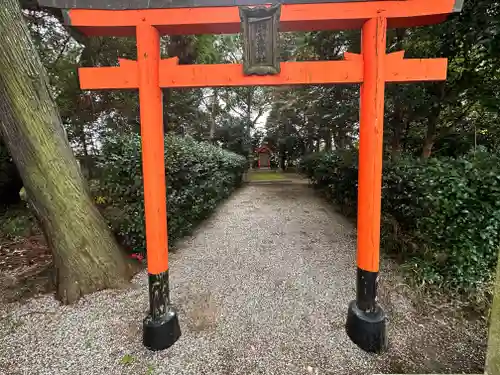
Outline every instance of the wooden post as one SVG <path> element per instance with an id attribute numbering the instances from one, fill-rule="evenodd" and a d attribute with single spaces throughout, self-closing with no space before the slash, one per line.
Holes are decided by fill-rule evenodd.
<path id="1" fill-rule="evenodd" d="M 359 173 L 358 179 L 357 264 L 357 299 L 350 304 L 346 328 L 351 339 L 364 350 L 374 352 L 379 352 L 387 349 L 387 342 L 384 310 L 376 303 L 377 282 L 379 266 L 381 191 L 383 146 L 384 91 L 385 87 L 384 64 L 386 53 L 386 38 L 387 22 L 386 18 L 380 16 L 366 21 L 362 29 L 362 52 L 364 77 L 361 89 L 360 120 Z"/>
<path id="2" fill-rule="evenodd" d="M 164 140 L 162 114 L 162 93 L 159 83 L 160 39 L 157 29 L 149 25 L 138 25 L 137 30 L 137 45 L 139 80 L 139 94 L 141 129 L 145 216 L 147 259 L 149 279 L 150 311 L 143 324 L 143 342 L 145 346 L 153 350 L 161 350 L 169 347 L 175 343 L 180 336 L 180 330 L 177 316 L 169 302 L 168 255 L 165 168 L 164 155 Z"/>
<path id="3" fill-rule="evenodd" d="M 357 259 L 358 271 L 378 274 L 379 266 L 380 226 L 382 163 L 383 141 L 384 95 L 385 84 L 383 63 L 385 55 L 386 43 L 386 19 L 380 18 L 368 20 L 362 30 L 362 43 L 364 66 L 364 81 L 362 85 L 360 116 L 360 132 L 358 202 L 358 218 Z M 362 287 L 359 293 L 358 307 L 365 311 L 374 311 L 374 290 Z M 371 275 L 367 278 L 376 279 Z"/>

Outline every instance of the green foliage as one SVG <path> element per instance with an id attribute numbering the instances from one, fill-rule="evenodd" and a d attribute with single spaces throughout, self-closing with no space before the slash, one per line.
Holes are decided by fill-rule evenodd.
<path id="1" fill-rule="evenodd" d="M 488 0 L 466 0 L 462 13 L 453 15 L 445 22 L 436 25 L 402 29 L 388 29 L 387 42 L 388 52 L 405 51 L 406 58 L 431 58 L 442 57 L 448 59 L 447 81 L 387 85 L 385 99 L 384 148 L 396 158 L 402 153 L 410 153 L 414 155 L 458 156 L 465 155 L 478 144 L 493 150 L 499 147 L 499 95 L 497 90 L 500 68 L 498 56 L 500 52 L 500 2 Z M 359 85 L 331 85 L 302 88 L 280 88 L 275 90 L 274 101 L 266 126 L 269 140 L 283 157 L 292 158 L 298 153 L 304 154 L 323 149 L 332 150 L 332 141 L 336 149 L 351 149 L 355 146 L 359 124 Z M 295 33 L 292 40 L 286 39 L 285 58 L 295 60 L 342 60 L 345 51 L 360 53 L 360 30 L 345 31 L 323 31 L 304 33 Z"/>
<path id="2" fill-rule="evenodd" d="M 13 240 L 20 237 L 27 237 L 32 234 L 39 232 L 36 221 L 29 209 L 24 205 L 21 204 L 16 206 L 11 206 L 7 210 L 0 212 L 0 236 Z"/>
<path id="3" fill-rule="evenodd" d="M 249 181 L 275 181 L 286 180 L 286 175 L 283 174 L 278 172 L 270 172 L 266 171 L 264 172 L 254 171 L 256 172 L 249 173 L 248 178 Z"/>
<path id="4" fill-rule="evenodd" d="M 130 365 L 136 361 L 135 357 L 129 354 L 127 354 L 123 356 L 120 361 L 122 365 Z"/>
<path id="5" fill-rule="evenodd" d="M 488 281 L 496 263 L 500 232 L 500 157 L 489 153 L 479 152 L 460 158 L 435 158 L 427 160 L 403 157 L 396 162 L 388 162 L 384 164 L 382 196 L 382 246 L 389 252 L 396 253 L 414 269 L 426 283 L 444 284 L 461 292 L 471 292 L 478 289 Z M 318 186 L 325 189 L 333 202 L 349 209 L 350 213 L 355 215 L 357 208 L 357 155 L 353 153 L 320 153 L 303 158 L 300 169 Z"/>
<path id="6" fill-rule="evenodd" d="M 195 225 L 210 214 L 222 200 L 228 197 L 242 181 L 242 177 L 247 168 L 247 162 L 245 158 L 209 144 L 196 141 L 189 137 L 180 137 L 169 135 L 165 137 L 165 162 L 166 168 L 168 227 L 169 241 L 175 240 L 191 231 Z M 145 248 L 145 243 L 141 151 L 140 137 L 132 134 L 127 136 L 109 137 L 103 147 L 103 155 L 100 165 L 103 178 L 96 192 L 98 196 L 103 197 L 106 202 L 103 212 L 115 232 L 126 247 L 137 251 Z"/>
<path id="7" fill-rule="evenodd" d="M 221 147 L 239 155 L 248 155 L 249 151 L 246 140 L 248 135 L 248 128 L 241 119 L 235 118 L 227 118 L 229 119 L 224 119 L 220 122 L 221 126 L 216 130 L 215 139 Z"/>

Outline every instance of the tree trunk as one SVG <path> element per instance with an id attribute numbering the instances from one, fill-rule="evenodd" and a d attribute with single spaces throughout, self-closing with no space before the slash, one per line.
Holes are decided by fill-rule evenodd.
<path id="1" fill-rule="evenodd" d="M 21 13 L 18 0 L 5 0 L 0 8 L 0 91 L 0 132 L 19 170 L 30 202 L 54 256 L 56 272 L 57 296 L 64 304 L 77 301 L 82 295 L 110 287 L 118 287 L 126 284 L 132 271 L 131 266 L 121 252 L 112 234 L 89 196 L 88 189 L 69 144 L 57 109 L 49 91 L 48 77 L 37 53 Z"/>
<path id="2" fill-rule="evenodd" d="M 89 180 L 93 178 L 93 168 L 89 156 L 85 128 L 87 124 L 90 124 L 97 120 L 94 107 L 93 95 L 88 93 L 84 93 L 83 90 L 78 90 L 76 94 L 80 96 L 79 107 L 77 109 L 82 115 L 76 125 L 78 128 L 78 136 L 83 153 L 83 157 L 81 159 L 82 165 L 85 171 L 86 175 L 85 177 Z M 94 56 L 98 55 L 102 48 L 102 39 L 83 37 L 82 40 L 85 46 L 80 57 L 80 65 L 84 67 L 92 67 L 96 66 L 94 59 Z"/>
<path id="3" fill-rule="evenodd" d="M 210 130 L 209 139 L 211 143 L 215 143 L 216 125 L 216 113 L 218 96 L 217 95 L 217 89 L 213 87 L 213 98 L 211 112 L 211 119 Z"/>
<path id="4" fill-rule="evenodd" d="M 309 154 L 314 152 L 313 141 L 313 139 L 312 138 L 308 136 L 306 140 L 306 154 Z"/>
<path id="5" fill-rule="evenodd" d="M 280 167 L 283 172 L 286 171 L 286 149 L 285 151 L 286 146 L 282 146 L 281 148 L 280 157 Z"/>
<path id="6" fill-rule="evenodd" d="M 410 128 L 411 122 L 412 121 L 410 117 L 409 119 L 407 119 L 404 130 L 404 136 L 402 137 L 401 146 L 402 150 L 406 150 L 408 145 L 408 136 Z"/>
<path id="7" fill-rule="evenodd" d="M 391 156 L 392 160 L 397 160 L 402 152 L 402 146 L 401 142 L 402 142 L 403 129 L 405 128 L 405 124 L 403 122 L 403 118 L 402 111 L 400 107 L 400 104 L 396 103 L 396 107 L 393 120 L 393 134 L 391 142 Z"/>
<path id="8" fill-rule="evenodd" d="M 428 159 L 431 155 L 433 146 L 435 141 L 434 136 L 429 136 L 425 138 L 423 146 L 422 154 L 422 158 L 424 159 Z"/>
<path id="9" fill-rule="evenodd" d="M 489 322 L 490 320 L 486 360 L 486 374 L 491 375 L 500 375 L 500 251 L 498 255 L 499 260 L 497 264 L 495 285 L 493 295 L 493 301 L 490 313 Z"/>
<path id="10" fill-rule="evenodd" d="M 309 122 L 307 125 L 307 132 L 306 149 L 307 154 L 315 152 L 314 151 L 314 131 L 313 126 L 314 126 L 312 122 Z"/>
<path id="11" fill-rule="evenodd" d="M 248 155 L 251 155 L 253 152 L 252 148 L 251 135 L 251 131 L 253 123 L 252 120 L 252 113 L 253 91 L 253 87 L 248 87 L 248 92 L 246 100 L 247 110 L 247 114 L 246 112 L 247 118 L 246 120 L 247 124 L 247 130 L 246 135 L 247 139 Z"/>
<path id="12" fill-rule="evenodd" d="M 81 125 L 79 129 L 79 137 L 82 149 L 82 151 L 83 155 L 81 159 L 84 171 L 85 171 L 86 177 L 88 180 L 92 179 L 92 167 L 90 161 L 90 156 L 88 152 L 88 149 L 86 136 L 84 127 L 85 127 L 84 123 L 80 123 L 79 125 Z"/>
<path id="13" fill-rule="evenodd" d="M 422 152 L 422 158 L 426 159 L 430 157 L 436 138 L 437 127 L 442 107 L 441 103 L 445 96 L 445 82 L 440 82 L 434 85 L 434 89 L 436 100 L 429 116 L 426 134 L 423 145 Z"/>
<path id="14" fill-rule="evenodd" d="M 345 131 L 343 127 L 339 126 L 338 128 L 337 139 L 337 143 L 338 149 L 343 150 L 345 150 L 347 147 L 347 136 Z"/>
<path id="15" fill-rule="evenodd" d="M 326 128 L 328 129 L 325 129 L 325 136 L 324 141 L 325 139 L 325 150 L 328 151 L 332 151 L 332 133 L 330 128 Z"/>
<path id="16" fill-rule="evenodd" d="M 162 91 L 163 113 L 163 123 L 164 133 L 168 133 L 171 129 L 169 127 L 169 114 L 170 116 L 169 109 L 169 105 L 172 94 L 172 89 L 168 88 L 169 89 L 163 89 Z"/>
<path id="17" fill-rule="evenodd" d="M 192 36 L 182 35 L 173 35 L 169 37 L 169 43 L 167 47 L 167 55 L 170 57 L 179 57 L 179 65 L 192 64 L 196 61 L 198 55 L 194 41 L 195 40 Z M 170 124 L 170 111 L 172 107 L 170 104 L 173 93 L 172 88 L 162 89 L 163 95 L 162 99 L 163 101 L 163 125 L 165 133 L 176 131 L 174 124 Z"/>
<path id="18" fill-rule="evenodd" d="M 431 155 L 435 140 L 436 136 L 437 123 L 439 115 L 432 114 L 428 120 L 427 130 L 423 145 L 422 152 L 422 159 L 428 159 Z"/>

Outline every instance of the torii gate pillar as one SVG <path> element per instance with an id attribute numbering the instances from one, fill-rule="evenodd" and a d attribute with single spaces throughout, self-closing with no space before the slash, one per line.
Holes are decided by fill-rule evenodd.
<path id="1" fill-rule="evenodd" d="M 166 194 L 163 123 L 163 109 L 162 92 L 159 81 L 160 45 L 160 36 L 157 28 L 151 25 L 145 24 L 136 26 L 137 56 L 141 133 L 143 172 L 146 241 L 148 265 L 150 311 L 143 322 L 143 342 L 145 346 L 153 350 L 160 350 L 168 348 L 176 342 L 181 335 L 177 314 L 170 303 L 169 292 L 168 265 L 168 252 Z"/>
<path id="2" fill-rule="evenodd" d="M 362 27 L 362 52 L 364 79 L 361 86 L 360 121 L 359 167 L 358 185 L 357 258 L 357 267 L 356 300 L 349 304 L 346 328 L 349 337 L 364 350 L 378 352 L 386 349 L 387 345 L 386 324 L 386 317 L 383 310 L 376 301 L 379 266 L 381 191 L 383 146 L 384 92 L 385 87 L 384 62 L 386 58 L 386 41 L 387 19 L 383 17 L 378 17 L 367 20 Z"/>

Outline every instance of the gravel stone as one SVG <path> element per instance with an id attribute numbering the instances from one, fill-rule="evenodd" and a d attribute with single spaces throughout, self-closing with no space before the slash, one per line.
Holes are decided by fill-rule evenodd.
<path id="1" fill-rule="evenodd" d="M 344 327 L 348 303 L 355 298 L 355 231 L 353 226 L 304 184 L 286 185 L 250 185 L 239 190 L 208 220 L 190 237 L 179 243 L 170 256 L 170 277 L 172 302 L 178 311 L 183 336 L 172 348 L 161 352 L 150 352 L 142 346 L 142 321 L 148 309 L 147 277 L 145 272 L 138 273 L 129 289 L 104 291 L 89 295 L 73 306 L 62 306 L 50 295 L 34 298 L 24 304 L 16 303 L 0 306 L 0 374 L 74 375 L 149 374 L 203 375 L 289 374 L 368 374 L 390 369 L 391 358 L 411 358 L 416 344 L 407 337 L 417 337 L 421 323 L 413 320 L 411 304 L 402 293 L 392 291 L 389 311 L 391 351 L 381 356 L 370 355 L 357 348 L 347 337 Z M 431 330 L 436 321 L 427 319 L 423 324 Z"/>

